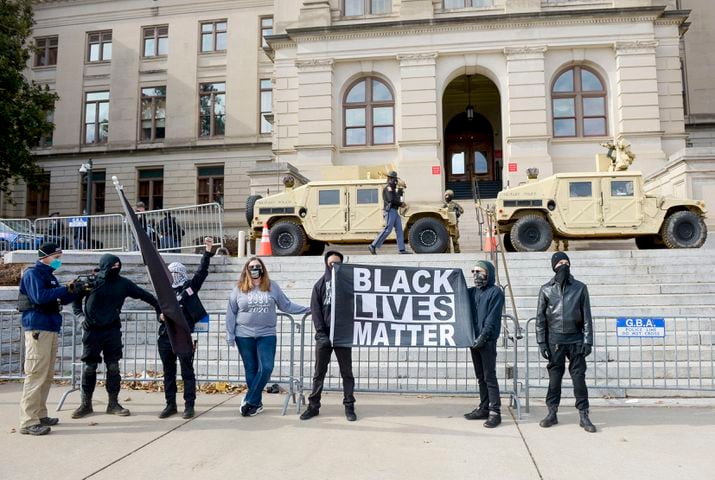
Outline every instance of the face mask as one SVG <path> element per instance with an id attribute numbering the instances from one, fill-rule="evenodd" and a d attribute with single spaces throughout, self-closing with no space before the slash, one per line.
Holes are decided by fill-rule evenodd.
<path id="1" fill-rule="evenodd" d="M 328 267 L 332 268 L 330 269 L 335 268 L 333 267 L 342 263 L 340 261 L 336 261 L 334 262 Z"/>
<path id="2" fill-rule="evenodd" d="M 60 268 L 62 264 L 62 263 L 61 259 L 57 258 L 56 258 L 52 260 L 49 265 L 53 270 L 56 270 Z"/>
<path id="3" fill-rule="evenodd" d="M 257 265 L 249 267 L 249 274 L 252 279 L 257 279 L 261 277 L 263 273 L 263 269 L 260 265 Z"/>
<path id="4" fill-rule="evenodd" d="M 555 278 L 557 283 L 561 284 L 563 286 L 566 281 L 570 276 L 570 266 L 565 264 L 557 268 Z"/>
<path id="5" fill-rule="evenodd" d="M 392 178 L 390 178 L 388 182 L 390 186 L 394 187 L 395 186 L 397 185 L 397 180 Z"/>
<path id="6" fill-rule="evenodd" d="M 479 272 L 474 272 L 473 276 L 474 278 L 474 283 L 476 287 L 481 288 L 487 285 L 487 275 L 483 274 Z"/>

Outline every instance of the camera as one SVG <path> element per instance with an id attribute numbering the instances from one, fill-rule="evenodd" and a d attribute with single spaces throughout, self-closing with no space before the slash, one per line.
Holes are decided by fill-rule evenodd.
<path id="1" fill-rule="evenodd" d="M 80 275 L 75 278 L 73 282 L 76 286 L 76 290 L 79 292 L 85 292 L 90 293 L 96 286 L 97 282 L 97 278 L 96 274 L 92 273 L 87 275 Z"/>

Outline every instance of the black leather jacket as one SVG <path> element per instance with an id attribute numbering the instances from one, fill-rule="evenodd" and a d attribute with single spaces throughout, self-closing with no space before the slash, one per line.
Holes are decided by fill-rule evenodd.
<path id="1" fill-rule="evenodd" d="M 582 333 L 586 344 L 593 345 L 593 330 L 589 296 L 587 286 L 570 276 L 563 290 L 554 278 L 540 288 L 538 301 L 536 327 L 537 343 L 547 343 L 549 333 L 566 334 Z"/>

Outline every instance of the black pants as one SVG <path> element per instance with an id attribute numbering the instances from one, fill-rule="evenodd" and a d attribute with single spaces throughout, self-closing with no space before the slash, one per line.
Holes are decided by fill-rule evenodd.
<path id="1" fill-rule="evenodd" d="M 178 355 L 173 352 L 168 335 L 165 333 L 158 337 L 158 348 L 160 357 L 163 365 L 165 398 L 167 403 L 176 403 L 177 384 L 176 381 L 177 368 L 176 363 L 178 358 L 181 369 L 181 374 L 184 385 L 184 390 L 183 397 L 186 406 L 194 406 L 196 395 L 196 383 L 193 365 L 193 353 L 188 355 Z"/>
<path id="2" fill-rule="evenodd" d="M 327 342 L 317 342 L 315 351 L 316 359 L 312 393 L 309 397 L 309 405 L 315 409 L 319 409 L 321 405 L 321 397 L 323 389 L 325 376 L 330 362 L 332 352 L 334 351 L 338 361 L 340 372 L 343 382 L 344 397 L 343 404 L 346 406 L 351 406 L 355 404 L 354 391 L 354 386 L 355 382 L 352 370 L 352 349 L 348 347 L 333 347 Z"/>
<path id="3" fill-rule="evenodd" d="M 486 345 L 478 350 L 469 348 L 476 376 L 478 380 L 480 400 L 479 409 L 484 410 L 500 414 L 501 406 L 500 394 L 496 372 L 497 341 L 493 340 L 484 344 Z"/>
<path id="4" fill-rule="evenodd" d="M 573 383 L 574 393 L 576 400 L 576 408 L 579 410 L 584 410 L 589 408 L 588 391 L 585 380 L 585 375 L 587 368 L 585 356 L 581 353 L 582 343 L 575 344 L 558 345 L 550 344 L 551 357 L 547 367 L 549 374 L 549 385 L 546 400 L 546 405 L 551 409 L 556 408 L 560 405 L 562 379 L 565 372 L 565 359 L 568 358 L 569 362 L 569 372 Z"/>
<path id="5" fill-rule="evenodd" d="M 109 394 L 119 394 L 121 378 L 118 363 L 122 356 L 122 341 L 121 328 L 117 327 L 104 330 L 84 330 L 82 341 L 83 345 L 83 351 L 81 359 L 85 364 L 82 374 L 81 387 L 84 393 L 91 396 L 95 390 L 96 382 L 96 372 L 97 366 L 103 359 L 107 367 L 106 374 L 106 389 Z"/>

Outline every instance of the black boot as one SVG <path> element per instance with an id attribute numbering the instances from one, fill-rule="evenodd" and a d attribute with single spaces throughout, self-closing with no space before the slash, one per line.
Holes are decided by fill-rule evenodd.
<path id="1" fill-rule="evenodd" d="M 352 422 L 357 420 L 357 418 L 354 407 L 353 405 L 348 405 L 346 406 L 345 407 L 345 415 L 347 420 Z"/>
<path id="2" fill-rule="evenodd" d="M 82 418 L 89 414 L 93 413 L 92 402 L 92 396 L 83 392 L 81 394 L 81 403 L 79 407 L 72 413 L 71 418 L 76 419 Z"/>
<path id="3" fill-rule="evenodd" d="M 194 417 L 195 413 L 194 405 L 192 404 L 185 404 L 185 407 L 181 417 L 184 419 L 189 419 Z"/>
<path id="4" fill-rule="evenodd" d="M 558 424 L 557 413 L 557 408 L 551 408 L 550 406 L 547 416 L 541 421 L 539 425 L 543 428 L 548 428 L 554 425 Z"/>
<path id="5" fill-rule="evenodd" d="M 161 411 L 158 417 L 158 418 L 162 419 L 167 418 L 177 413 L 178 412 L 177 407 L 175 401 L 168 401 L 166 404 L 165 408 Z"/>
<path id="6" fill-rule="evenodd" d="M 501 416 L 500 414 L 495 412 L 491 412 L 488 416 L 488 417 L 487 421 L 482 425 L 486 428 L 494 428 L 501 424 Z"/>
<path id="7" fill-rule="evenodd" d="M 118 393 L 116 394 L 109 394 L 109 399 L 106 411 L 107 414 L 112 414 L 120 416 L 130 416 L 130 411 L 119 404 L 118 399 Z"/>
<path id="8" fill-rule="evenodd" d="M 464 414 L 464 418 L 468 420 L 483 420 L 489 417 L 489 409 L 482 409 L 481 407 L 477 407 L 473 411 Z"/>
<path id="9" fill-rule="evenodd" d="M 591 421 L 589 417 L 589 409 L 579 410 L 580 420 L 579 425 L 587 432 L 591 433 L 595 433 L 597 430 Z"/>
<path id="10" fill-rule="evenodd" d="M 309 407 L 301 414 L 300 419 L 303 420 L 308 420 L 314 417 L 319 415 L 319 409 L 317 409 L 311 406 L 307 406 Z"/>

